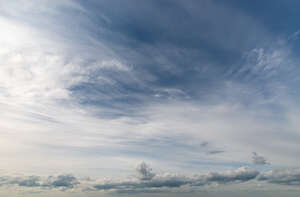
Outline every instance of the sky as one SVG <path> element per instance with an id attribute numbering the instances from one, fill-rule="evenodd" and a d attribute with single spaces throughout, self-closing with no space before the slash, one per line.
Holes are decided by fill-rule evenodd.
<path id="1" fill-rule="evenodd" d="M 300 73 L 298 53 L 300 49 L 300 2 L 295 0 L 244 0 L 188 0 L 108 0 L 0 0 L 0 172 L 0 196 L 25 197 L 135 197 L 183 197 L 294 197 L 299 196 L 300 176 L 300 121 L 299 87 Z"/>

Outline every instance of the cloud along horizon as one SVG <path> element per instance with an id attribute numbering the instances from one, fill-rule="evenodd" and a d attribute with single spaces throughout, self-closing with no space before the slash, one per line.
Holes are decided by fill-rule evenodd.
<path id="1" fill-rule="evenodd" d="M 0 3 L 0 136 L 0 186 L 0 195 L 21 196 L 78 196 L 151 195 L 178 195 L 182 192 L 191 196 L 297 196 L 299 181 L 299 115 L 299 59 L 297 54 L 299 47 L 298 2 L 288 1 L 240 2 L 232 0 L 224 2 L 207 0 L 199 1 L 138 1 L 54 0 L 50 1 L 24 0 L 14 0 Z M 132 170 L 138 163 L 135 176 Z"/>
<path id="2" fill-rule="evenodd" d="M 168 173 L 154 173 L 150 167 L 144 162 L 142 162 L 136 166 L 136 175 L 117 179 L 105 179 L 79 178 L 69 174 L 65 174 L 45 177 L 39 176 L 24 176 L 2 176 L 0 184 L 2 186 L 17 186 L 23 188 L 36 188 L 38 192 L 43 192 L 51 190 L 70 191 L 74 192 L 99 191 L 104 192 L 123 193 L 132 194 L 137 193 L 182 192 L 186 193 L 193 189 L 214 185 L 221 185 L 225 186 L 231 184 L 240 184 L 246 182 L 265 182 L 280 185 L 285 185 L 300 186 L 299 169 L 279 169 L 262 172 L 256 170 L 249 167 L 241 167 L 234 170 L 229 170 L 221 172 L 211 172 L 204 174 L 195 174 L 191 176 Z"/>

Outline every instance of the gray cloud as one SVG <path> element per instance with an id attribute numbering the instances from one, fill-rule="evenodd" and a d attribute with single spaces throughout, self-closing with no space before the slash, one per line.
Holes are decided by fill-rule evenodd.
<path id="1" fill-rule="evenodd" d="M 226 151 L 220 150 L 214 150 L 207 152 L 207 154 L 211 155 L 223 153 Z"/>
<path id="2" fill-rule="evenodd" d="M 136 169 L 138 178 L 142 180 L 151 180 L 155 175 L 152 171 L 152 169 L 144 162 L 142 162 L 142 163 L 138 165 Z"/>
<path id="3" fill-rule="evenodd" d="M 30 176 L 28 177 L 23 178 L 17 177 L 19 178 L 14 178 L 14 180 L 7 182 L 10 184 L 17 184 L 18 186 L 25 187 L 40 187 L 41 185 L 40 180 L 41 182 L 41 178 L 38 176 Z"/>
<path id="4" fill-rule="evenodd" d="M 45 177 L 37 176 L 22 176 L 16 177 L 8 176 L 0 177 L 0 185 L 16 185 L 22 187 L 32 187 L 49 188 L 47 189 L 56 188 L 65 189 L 72 188 L 79 184 L 81 184 L 80 183 L 77 178 L 72 175 L 68 174 L 64 175 L 52 176 Z"/>
<path id="5" fill-rule="evenodd" d="M 218 173 L 209 173 L 207 176 L 206 180 L 208 180 L 208 182 L 227 183 L 234 182 L 245 182 L 256 178 L 259 174 L 259 172 L 248 167 L 241 167 L 236 170 L 224 172 L 225 173 L 216 172 Z"/>
<path id="6" fill-rule="evenodd" d="M 90 191 L 104 191 L 122 193 L 160 193 L 180 190 L 181 191 L 190 191 L 199 187 L 208 186 L 216 184 L 222 185 L 235 184 L 251 181 L 267 182 L 268 183 L 293 186 L 300 186 L 300 169 L 278 169 L 265 172 L 260 172 L 249 167 L 241 167 L 237 169 L 220 172 L 212 172 L 204 174 L 190 176 L 178 174 L 162 173 L 154 173 L 150 167 L 145 163 L 143 162 L 137 166 L 136 170 L 138 174 L 137 176 L 129 176 L 131 177 L 112 180 L 102 179 L 95 180 L 91 179 L 79 179 L 69 174 L 54 176 L 43 177 L 41 176 L 20 176 L 16 177 L 10 176 L 0 176 L 0 186 L 8 185 L 12 185 L 20 187 L 47 189 L 47 190 L 56 189 L 64 190 L 72 188 L 87 192 Z"/>
<path id="7" fill-rule="evenodd" d="M 259 155 L 255 152 L 253 152 L 252 159 L 253 163 L 256 165 L 267 165 L 271 163 L 267 162 L 266 158 L 262 157 L 264 156 Z"/>
<path id="8" fill-rule="evenodd" d="M 68 175 L 60 175 L 56 177 L 51 177 L 53 176 L 48 177 L 48 178 L 47 182 L 45 186 L 54 187 L 54 188 L 61 187 L 68 188 L 72 188 L 76 185 L 80 183 L 79 182 L 76 177 L 75 177 L 72 175 L 66 174 Z"/>
<path id="9" fill-rule="evenodd" d="M 292 185 L 299 186 L 300 184 L 300 169 L 275 169 L 261 174 L 258 178 L 258 180 L 262 181 L 266 181 L 270 183 L 278 184 L 283 185 Z"/>
<path id="10" fill-rule="evenodd" d="M 176 188 L 189 184 L 193 182 L 191 178 L 183 176 L 166 174 L 160 174 L 162 175 L 157 175 L 150 180 L 128 179 L 123 180 L 114 182 L 105 182 L 93 185 L 96 190 L 115 190 L 117 191 L 138 190 L 163 188 Z"/>
<path id="11" fill-rule="evenodd" d="M 138 172 L 142 174 L 142 178 L 138 177 L 138 179 L 127 179 L 115 181 L 108 181 L 99 183 L 94 185 L 94 189 L 99 190 L 109 190 L 121 192 L 132 191 L 136 190 L 138 192 L 141 190 L 145 190 L 149 191 L 151 189 L 168 188 L 170 189 L 175 188 L 179 188 L 182 186 L 201 186 L 210 185 L 214 183 L 223 184 L 233 183 L 246 182 L 255 179 L 259 175 L 258 171 L 251 169 L 247 167 L 242 167 L 235 170 L 222 172 L 215 172 L 204 175 L 187 176 L 175 174 L 155 174 L 150 171 L 152 170 L 143 162 L 138 168 Z M 150 177 L 149 173 L 152 173 L 151 176 Z"/>

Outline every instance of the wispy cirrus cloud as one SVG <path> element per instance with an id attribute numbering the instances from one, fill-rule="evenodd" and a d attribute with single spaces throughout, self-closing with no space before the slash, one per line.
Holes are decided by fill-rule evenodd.
<path id="1" fill-rule="evenodd" d="M 299 160 L 294 156 L 299 154 L 298 143 L 300 139 L 298 133 L 299 123 L 298 87 L 299 61 L 293 50 L 292 42 L 296 42 L 297 31 L 293 40 L 269 31 L 262 22 L 246 13 L 241 9 L 230 4 L 211 1 L 191 2 L 169 1 L 133 2 L 125 1 L 35 1 L 16 0 L 0 3 L 0 45 L 0 106 L 1 154 L 6 162 L 0 164 L 6 170 L 47 174 L 65 172 L 76 174 L 49 177 L 35 176 L 3 180 L 6 185 L 13 184 L 26 187 L 57 188 L 81 188 L 85 184 L 94 191 L 145 192 L 160 192 L 152 188 L 164 189 L 247 182 L 254 179 L 260 172 L 241 166 L 256 164 L 265 165 L 270 160 L 274 166 L 298 166 Z M 138 167 L 138 177 L 108 181 L 98 180 L 93 182 L 76 178 L 78 174 L 99 176 L 118 177 L 130 174 L 132 165 L 141 160 L 151 161 L 154 167 L 190 174 L 204 173 L 198 176 L 154 173 L 146 163 Z M 288 171 L 259 174 L 268 182 L 296 182 L 297 173 L 288 175 Z M 250 157 L 253 150 L 259 153 Z M 273 166 L 262 166 L 269 169 Z M 205 174 L 209 171 L 218 172 Z"/>

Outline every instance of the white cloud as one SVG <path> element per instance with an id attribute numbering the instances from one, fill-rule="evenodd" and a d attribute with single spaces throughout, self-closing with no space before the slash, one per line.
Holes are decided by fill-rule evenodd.
<path id="1" fill-rule="evenodd" d="M 179 170 L 190 173 L 195 171 L 206 172 L 212 163 L 216 169 L 232 169 L 232 166 L 250 163 L 248 156 L 254 150 L 271 159 L 275 165 L 299 165 L 299 160 L 294 156 L 300 154 L 298 147 L 299 137 L 298 105 L 281 94 L 278 87 L 271 90 L 279 97 L 266 101 L 260 89 L 247 84 L 239 84 L 235 82 L 225 82 L 224 89 L 218 93 L 224 97 L 205 102 L 186 100 L 175 101 L 179 97 L 189 98 L 185 90 L 178 88 L 153 88 L 158 97 L 165 95 L 168 99 L 160 104 L 150 102 L 136 108 L 127 116 L 118 116 L 114 118 L 106 118 L 105 113 L 118 114 L 122 112 L 123 106 L 118 109 L 112 109 L 99 106 L 85 106 L 79 104 L 80 99 L 88 95 L 74 95 L 72 89 L 86 83 L 99 85 L 108 84 L 109 90 L 118 92 L 118 88 L 114 79 L 115 73 L 108 76 L 104 73 L 108 71 L 115 72 L 130 82 L 134 81 L 133 87 L 144 82 L 136 80 L 132 68 L 105 44 L 93 39 L 81 29 L 77 31 L 64 26 L 63 22 L 56 24 L 51 20 L 41 20 L 26 15 L 27 12 L 40 13 L 46 12 L 57 20 L 62 13 L 53 7 L 67 6 L 67 1 L 42 4 L 34 2 L 21 1 L 22 12 L 15 12 L 16 5 L 5 6 L 5 11 L 10 17 L 0 16 L 0 51 L 0 127 L 1 133 L 0 144 L 0 152 L 6 162 L 0 164 L 1 168 L 12 170 L 27 170 L 41 172 L 69 170 L 73 172 L 99 175 L 105 173 L 112 176 L 127 175 L 132 164 L 140 160 L 150 160 L 154 165 L 174 171 Z M 198 179 L 188 176 L 153 173 L 147 165 L 141 164 L 138 168 L 138 179 L 98 184 L 98 189 L 132 187 L 177 187 L 185 185 L 216 183 L 250 180 L 257 172 L 244 168 L 224 173 L 212 173 Z M 242 73 L 248 69 L 253 75 L 268 79 L 281 74 L 281 69 L 286 65 L 291 70 L 289 50 L 284 47 L 269 51 L 263 48 L 256 48 L 246 55 L 247 64 L 238 73 Z M 33 177 L 17 183 L 23 185 L 35 185 L 37 180 Z M 93 95 L 95 101 L 105 100 L 107 94 Z M 266 163 L 265 159 L 255 154 L 254 163 Z M 275 105 L 283 110 L 278 113 L 263 104 Z M 72 6 L 84 12 L 78 5 L 72 3 Z M 251 101 L 249 107 L 240 101 Z M 269 86 L 277 86 L 272 79 Z M 221 154 L 206 154 L 216 153 L 215 149 L 223 152 Z M 229 94 L 233 99 L 227 99 Z M 57 185 L 64 185 L 58 181 Z M 205 146 L 200 144 L 207 142 Z M 26 16 L 26 20 L 21 19 Z"/>

